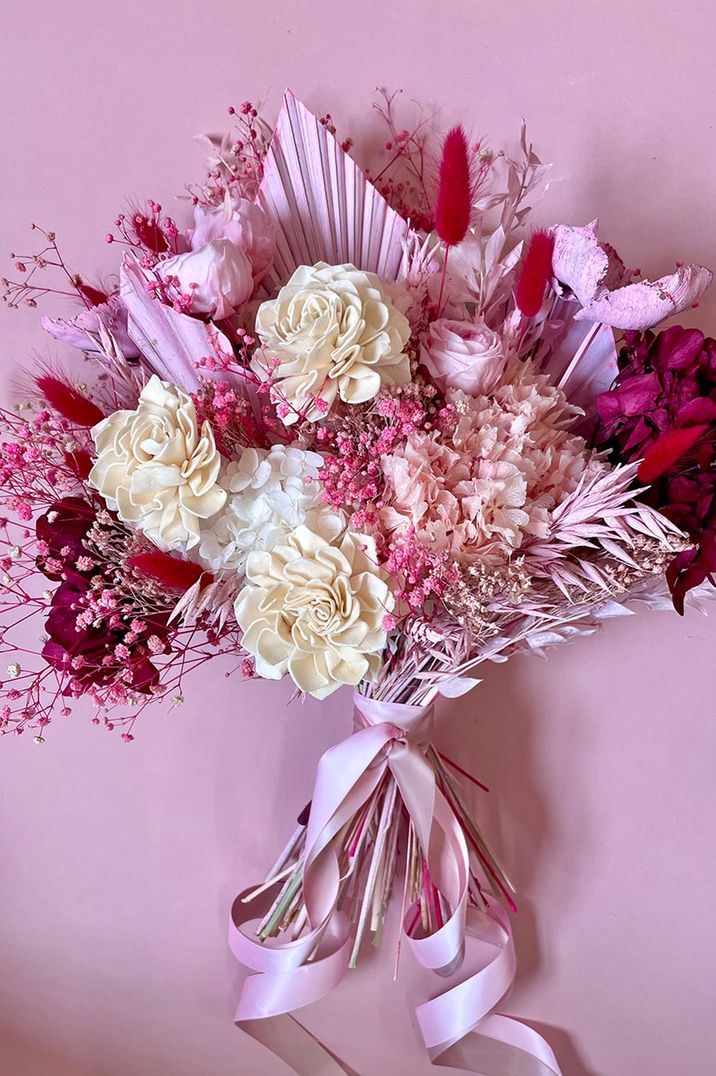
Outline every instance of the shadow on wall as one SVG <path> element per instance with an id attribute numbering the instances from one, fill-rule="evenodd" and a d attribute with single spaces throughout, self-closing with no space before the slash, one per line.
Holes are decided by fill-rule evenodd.
<path id="1" fill-rule="evenodd" d="M 509 667 L 487 664 L 481 670 L 485 680 L 466 696 L 455 700 L 442 700 L 439 705 L 438 744 L 440 751 L 490 787 L 489 795 L 471 788 L 471 801 L 483 831 L 516 888 L 519 912 L 512 920 L 518 960 L 517 982 L 521 993 L 544 972 L 537 915 L 531 895 L 537 892 L 560 830 L 566 822 L 554 809 L 555 794 L 543 756 L 550 750 L 545 735 L 545 714 L 531 691 L 529 697 L 520 688 L 520 660 L 509 662 Z M 562 1028 L 529 1020 L 525 1021 L 540 1032 L 553 1048 L 565 1076 L 604 1076 L 585 1066 L 572 1036 Z M 571 799 L 569 827 L 579 825 L 573 814 L 579 806 Z M 587 831 L 581 825 L 582 841 L 589 839 Z M 514 1003 L 505 1007 L 519 1017 Z M 578 725 L 572 724 L 572 731 L 578 736 Z"/>

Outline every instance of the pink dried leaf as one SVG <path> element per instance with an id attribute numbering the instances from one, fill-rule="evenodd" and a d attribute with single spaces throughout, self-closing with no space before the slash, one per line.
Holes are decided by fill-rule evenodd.
<path id="1" fill-rule="evenodd" d="M 635 615 L 635 610 L 629 608 L 623 604 L 613 600 L 609 600 L 596 608 L 592 614 L 596 619 L 603 619 L 622 616 L 631 616 Z"/>
<path id="2" fill-rule="evenodd" d="M 627 553 L 619 543 L 608 539 L 604 539 L 601 544 L 613 557 L 631 567 L 639 570 L 640 564 Z"/>
<path id="3" fill-rule="evenodd" d="M 215 356 L 217 348 L 228 356 L 233 354 L 231 345 L 227 337 L 213 326 L 175 310 L 151 295 L 147 289 L 148 278 L 133 255 L 125 254 L 120 273 L 120 294 L 127 309 L 129 334 L 139 349 L 147 365 L 164 380 L 180 385 L 186 392 L 195 392 L 199 385 L 197 364 L 209 357 Z M 239 375 L 222 370 L 221 379 L 235 384 L 241 380 Z"/>
<path id="4" fill-rule="evenodd" d="M 558 283 L 567 287 L 583 307 L 605 288 L 612 289 L 618 287 L 628 276 L 627 270 L 616 252 L 609 246 L 600 242 L 597 237 L 598 218 L 583 227 L 578 227 L 559 225 L 552 229 L 554 244 L 552 263 L 553 275 Z"/>
<path id="5" fill-rule="evenodd" d="M 575 320 L 580 321 L 598 322 L 625 330 L 645 330 L 693 306 L 712 282 L 713 276 L 711 271 L 702 266 L 693 264 L 680 267 L 673 273 L 652 282 L 646 280 L 627 285 L 614 291 L 604 291 L 575 314 Z"/>
<path id="6" fill-rule="evenodd" d="M 609 585 L 596 565 L 588 561 L 580 561 L 580 567 L 586 578 L 596 585 L 602 588 L 605 592 L 609 592 Z"/>
<path id="7" fill-rule="evenodd" d="M 481 679 L 472 677 L 462 676 L 455 676 L 441 683 L 438 689 L 438 694 L 446 698 L 457 698 L 465 694 L 481 683 Z"/>

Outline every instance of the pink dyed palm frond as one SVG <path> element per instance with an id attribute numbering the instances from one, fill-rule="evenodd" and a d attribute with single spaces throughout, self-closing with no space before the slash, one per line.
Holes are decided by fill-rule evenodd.
<path id="1" fill-rule="evenodd" d="M 275 292 L 291 275 L 298 266 L 322 261 L 332 264 L 350 263 L 362 269 L 374 272 L 387 281 L 398 279 L 403 253 L 403 244 L 410 234 L 409 224 L 395 212 L 326 128 L 290 91 L 286 91 L 266 160 L 258 200 L 275 227 L 276 251 L 274 262 L 264 281 L 266 292 Z"/>
<path id="2" fill-rule="evenodd" d="M 610 389 L 618 371 L 617 353 L 614 332 L 609 325 L 586 323 L 574 319 L 575 306 L 564 300 L 557 300 L 550 319 L 543 329 L 538 355 L 540 368 L 565 394 L 570 403 L 583 410 L 588 417 L 594 415 L 594 402 L 600 394 Z M 575 432 L 583 433 L 587 422 L 574 425 Z"/>
<path id="3" fill-rule="evenodd" d="M 179 312 L 151 295 L 147 289 L 147 278 L 134 255 L 125 254 L 120 275 L 120 294 L 127 309 L 129 334 L 139 349 L 146 364 L 164 380 L 180 385 L 186 392 L 195 392 L 199 385 L 197 364 L 220 352 L 223 360 L 219 364 L 222 380 L 232 383 L 239 381 L 241 376 L 225 370 L 226 362 L 233 358 L 233 350 L 227 337 L 214 326 Z M 211 372 L 201 371 L 207 376 L 211 376 Z"/>

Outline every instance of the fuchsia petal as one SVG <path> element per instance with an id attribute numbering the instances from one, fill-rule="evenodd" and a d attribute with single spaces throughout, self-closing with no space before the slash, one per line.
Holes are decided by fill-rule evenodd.
<path id="1" fill-rule="evenodd" d="M 205 584 L 212 582 L 214 577 L 211 573 L 205 572 L 202 566 L 159 550 L 138 553 L 127 559 L 127 566 L 142 576 L 150 578 L 172 591 L 184 592 L 203 576 Z"/>
<path id="2" fill-rule="evenodd" d="M 704 333 L 697 329 L 686 329 L 677 325 L 668 328 L 658 335 L 654 348 L 654 365 L 663 370 L 684 370 L 693 364 L 697 359 L 705 344 Z"/>
<path id="3" fill-rule="evenodd" d="M 679 409 L 675 416 L 676 425 L 681 427 L 712 423 L 716 423 L 716 402 L 709 397 L 696 397 Z"/>

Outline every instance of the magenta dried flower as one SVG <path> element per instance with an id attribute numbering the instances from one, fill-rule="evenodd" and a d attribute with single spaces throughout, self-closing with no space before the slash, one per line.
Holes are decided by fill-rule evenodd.
<path id="1" fill-rule="evenodd" d="M 642 499 L 665 515 L 693 540 L 694 548 L 678 554 L 666 574 L 676 609 L 682 613 L 685 593 L 716 574 L 716 358 L 716 342 L 698 330 L 674 326 L 659 333 L 625 333 L 625 345 L 619 356 L 620 371 L 613 388 L 596 399 L 599 424 L 596 434 L 598 445 L 610 447 L 620 462 L 632 462 L 648 457 L 649 466 L 640 468 L 640 479 L 652 482 Z M 664 453 L 664 466 L 653 465 L 661 445 L 676 436 L 669 431 L 689 429 L 689 435 L 682 436 L 683 453 Z"/>

